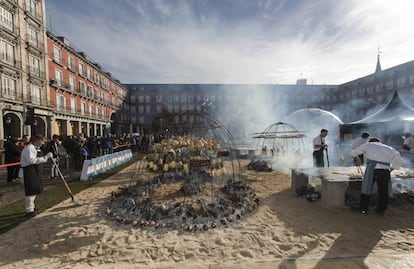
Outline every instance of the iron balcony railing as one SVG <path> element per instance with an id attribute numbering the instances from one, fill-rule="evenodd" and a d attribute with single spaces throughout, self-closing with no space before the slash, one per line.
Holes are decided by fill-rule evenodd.
<path id="1" fill-rule="evenodd" d="M 87 111 L 83 110 L 77 107 L 78 108 L 66 107 L 66 106 L 62 104 L 58 104 L 54 101 L 52 101 L 51 104 L 52 107 L 56 109 L 56 111 L 62 113 L 73 116 L 80 116 L 93 119 L 107 120 L 110 118 L 106 115 L 98 114 L 98 116 L 94 110 L 91 114 L 89 111 Z"/>
<path id="2" fill-rule="evenodd" d="M 51 79 L 50 82 L 50 86 L 54 86 L 53 87 L 73 93 L 76 93 L 76 88 L 74 86 L 67 83 L 64 83 L 60 80 Z"/>
<path id="3" fill-rule="evenodd" d="M 27 67 L 29 71 L 29 73 L 31 76 L 35 76 L 43 79 L 45 78 L 45 72 L 40 69 L 39 67 L 35 67 L 28 65 Z"/>
<path id="4" fill-rule="evenodd" d="M 14 67 L 15 68 L 20 69 L 21 67 L 21 62 L 16 60 L 15 57 L 11 57 L 10 55 L 3 53 L 1 53 L 0 56 L 1 63 L 2 62 Z"/>
<path id="5" fill-rule="evenodd" d="M 0 22 L 0 27 L 3 31 L 4 30 L 10 34 L 11 34 L 17 37 L 18 36 L 20 35 L 20 31 L 19 27 L 18 27 L 14 25 L 8 25 L 8 22 L 6 21 L 2 18 L 0 18 L 1 24 Z"/>
<path id="6" fill-rule="evenodd" d="M 47 107 L 48 106 L 48 102 L 46 97 L 38 96 L 15 91 L 11 91 L 7 89 L 2 89 L 1 99 L 11 101 L 15 101 L 22 102 L 26 104 L 30 104 Z"/>
<path id="7" fill-rule="evenodd" d="M 52 60 L 59 65 L 64 66 L 63 60 L 62 57 L 53 57 L 53 59 Z"/>
<path id="8" fill-rule="evenodd" d="M 40 14 L 37 9 L 37 8 L 32 6 L 25 1 L 25 12 L 26 14 L 31 16 L 32 17 L 37 20 L 40 20 Z"/>
<path id="9" fill-rule="evenodd" d="M 4 88 L 2 88 L 0 98 L 4 100 L 6 100 L 22 102 L 23 98 L 23 93 L 21 92 L 17 92 L 16 90 L 12 90 Z"/>
<path id="10" fill-rule="evenodd" d="M 42 42 L 37 38 L 31 35 L 27 34 L 26 33 L 27 43 L 30 45 L 40 50 L 44 50 L 44 43 Z"/>
<path id="11" fill-rule="evenodd" d="M 77 73 L 78 71 L 76 68 L 76 67 L 70 65 L 66 68 L 69 68 L 67 69 L 73 72 L 73 73 Z"/>
<path id="12" fill-rule="evenodd" d="M 89 99 L 104 105 L 108 105 L 116 107 L 116 105 L 109 101 L 99 97 L 98 95 L 94 95 L 91 91 L 87 91 L 87 90 L 83 88 L 75 87 L 74 86 L 67 83 L 63 83 L 62 81 L 51 79 L 50 82 L 50 86 L 73 93 L 75 93 L 81 96 Z"/>
<path id="13" fill-rule="evenodd" d="M 48 102 L 46 97 L 38 96 L 30 94 L 23 94 L 23 99 L 24 103 L 28 103 L 41 106 L 48 106 Z"/>

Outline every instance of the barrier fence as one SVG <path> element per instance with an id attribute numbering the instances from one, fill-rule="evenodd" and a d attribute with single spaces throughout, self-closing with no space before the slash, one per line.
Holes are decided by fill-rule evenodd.
<path id="1" fill-rule="evenodd" d="M 95 176 L 104 172 L 112 168 L 120 165 L 132 159 L 132 153 L 131 149 L 121 151 L 88 160 L 85 160 L 83 164 L 80 180 L 85 181 L 89 180 L 90 177 Z"/>
<path id="2" fill-rule="evenodd" d="M 16 166 L 21 165 L 21 162 L 14 162 L 16 163 L 12 163 L 4 164 L 0 165 L 0 169 L 3 168 L 9 167 L 12 166 Z"/>

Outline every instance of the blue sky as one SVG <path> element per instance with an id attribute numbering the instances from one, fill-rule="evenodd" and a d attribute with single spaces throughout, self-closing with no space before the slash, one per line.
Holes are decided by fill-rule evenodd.
<path id="1" fill-rule="evenodd" d="M 48 26 L 55 34 L 67 37 L 75 47 L 82 51 L 124 83 L 235 83 L 294 84 L 298 78 L 307 78 L 309 84 L 338 84 L 370 74 L 375 70 L 378 46 L 381 52 L 381 65 L 385 69 L 414 59 L 414 36 L 412 28 L 414 24 L 414 1 L 410 0 L 201 0 L 45 0 Z"/>

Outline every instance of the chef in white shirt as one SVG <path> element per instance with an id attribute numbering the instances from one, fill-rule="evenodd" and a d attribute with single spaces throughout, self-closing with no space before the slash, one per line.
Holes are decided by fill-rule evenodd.
<path id="1" fill-rule="evenodd" d="M 414 137 L 411 136 L 411 133 L 407 133 L 404 135 L 403 148 L 404 149 L 412 153 L 414 153 Z"/>
<path id="2" fill-rule="evenodd" d="M 361 193 L 359 210 L 363 215 L 367 214 L 373 185 L 375 183 L 377 184 L 379 197 L 376 212 L 379 213 L 384 213 L 387 207 L 388 199 L 389 184 L 391 179 L 390 174 L 391 170 L 400 168 L 402 160 L 400 153 L 393 148 L 380 142 L 379 138 L 371 138 L 368 143 L 363 144 L 350 152 L 357 165 L 361 165 L 361 161 L 358 156 L 364 154 L 367 162 L 366 169 L 361 188 Z"/>
<path id="3" fill-rule="evenodd" d="M 47 162 L 48 159 L 53 157 L 53 155 L 50 151 L 46 156 L 38 156 L 39 151 L 41 146 L 45 143 L 45 138 L 41 135 L 37 135 L 32 138 L 32 142 L 27 145 L 23 150 L 21 156 L 21 168 L 23 169 L 24 179 L 25 198 L 25 202 L 26 216 L 33 217 L 35 213 L 35 203 L 34 203 L 37 194 L 43 193 L 43 182 L 40 170 L 39 164 Z"/>
<path id="4" fill-rule="evenodd" d="M 324 150 L 328 148 L 325 142 L 325 138 L 328 134 L 328 130 L 326 129 L 321 129 L 320 134 L 316 137 L 313 140 L 313 154 L 314 166 L 317 167 L 324 167 Z"/>
<path id="5" fill-rule="evenodd" d="M 352 150 L 356 149 L 358 147 L 363 144 L 368 143 L 370 134 L 366 132 L 363 133 L 362 133 L 361 137 L 358 138 L 353 141 L 352 146 Z M 364 156 L 362 153 L 359 157 L 361 161 L 361 163 L 364 163 Z"/>

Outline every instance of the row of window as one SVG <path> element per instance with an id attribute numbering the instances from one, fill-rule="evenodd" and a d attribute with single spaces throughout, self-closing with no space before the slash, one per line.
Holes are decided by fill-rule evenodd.
<path id="1" fill-rule="evenodd" d="M 394 90 L 394 81 L 389 81 L 384 84 L 372 85 L 351 90 L 347 89 L 347 87 L 340 87 L 335 91 L 331 93 L 325 95 L 313 96 L 310 97 L 308 95 L 299 94 L 291 97 L 291 102 L 298 103 L 308 102 L 310 98 L 312 102 L 334 102 L 341 102 L 357 98 L 363 98 L 369 95 L 378 95 L 375 97 L 378 102 L 382 102 L 385 98 L 383 95 L 384 90 L 390 91 Z M 396 84 L 397 88 L 403 88 L 414 85 L 414 75 L 411 75 L 407 78 L 401 78 L 397 79 Z"/>
<path id="2" fill-rule="evenodd" d="M 46 96 L 42 96 L 42 87 L 38 85 L 32 84 L 30 84 L 30 94 L 27 96 L 23 96 L 23 92 L 18 93 L 17 90 L 17 81 L 15 78 L 2 74 L 1 81 L 1 95 L 6 98 L 14 100 L 23 101 L 22 98 L 26 101 L 30 101 L 32 103 L 37 104 L 41 104 L 45 105 L 46 103 Z"/>
<path id="3" fill-rule="evenodd" d="M 92 103 L 87 105 L 84 101 L 80 103 L 80 109 L 78 109 L 77 102 L 76 98 L 70 98 L 70 106 L 67 110 L 73 113 L 78 113 L 79 111 L 82 116 L 88 114 L 91 116 L 101 116 L 104 118 L 108 117 L 106 108 L 95 106 Z M 22 100 L 22 96 L 18 95 L 16 88 L 17 81 L 13 78 L 3 74 L 1 81 L 1 93 L 3 97 Z M 30 96 L 27 96 L 31 102 L 35 104 L 40 104 L 45 100 L 45 96 L 42 96 L 42 89 L 39 85 L 30 84 Z M 65 96 L 58 94 L 56 97 L 56 101 L 57 109 L 63 111 L 67 111 L 66 102 Z"/>
<path id="4" fill-rule="evenodd" d="M 203 121 L 205 119 L 191 115 L 182 115 L 179 117 L 174 118 L 174 123 L 186 122 L 193 123 L 199 123 Z M 131 118 L 131 122 L 134 124 L 141 124 L 141 125 L 145 124 L 145 117 L 141 116 L 132 116 Z"/>
<path id="5" fill-rule="evenodd" d="M 220 101 L 230 101 L 230 99 L 234 100 L 237 99 L 237 96 L 217 96 L 213 95 L 207 96 L 196 95 L 198 96 L 190 95 L 186 95 L 182 94 L 184 95 L 165 95 L 167 96 L 157 95 L 155 97 L 155 102 L 158 103 L 163 103 L 163 100 L 165 100 L 169 103 L 179 103 L 177 102 L 186 103 L 201 103 L 209 101 L 215 103 L 213 102 Z M 148 95 L 137 95 L 133 94 L 135 95 L 131 95 L 131 103 L 151 103 L 152 96 Z"/>
<path id="6" fill-rule="evenodd" d="M 80 108 L 78 108 L 77 98 L 70 98 L 70 105 L 71 106 L 67 107 L 66 102 L 66 98 L 64 95 L 58 94 L 56 96 L 56 101 L 57 109 L 60 111 L 68 111 L 75 114 L 76 113 L 80 113 L 81 115 L 85 115 L 96 116 L 101 117 L 105 119 L 108 118 L 107 112 L 106 108 L 97 106 L 95 106 L 92 104 L 88 104 L 85 102 L 80 102 Z"/>
<path id="7" fill-rule="evenodd" d="M 385 87 L 382 87 L 382 85 L 378 84 L 374 86 L 369 86 L 357 89 L 353 89 L 352 91 L 348 91 L 345 93 L 336 94 L 330 95 L 326 95 L 324 99 L 328 102 L 346 101 L 344 100 L 354 99 L 358 97 L 366 97 L 366 95 L 379 94 L 376 98 L 379 102 L 383 100 L 383 95 L 380 94 L 384 89 L 390 91 L 394 90 L 393 83 L 392 81 L 389 82 L 385 83 Z M 407 86 L 406 82 L 408 81 L 404 78 L 397 79 L 397 87 L 401 88 Z M 409 76 L 409 84 L 414 86 L 414 76 Z"/>
<path id="8" fill-rule="evenodd" d="M 139 124 L 143 125 L 145 123 L 144 121 L 144 117 L 140 116 L 139 117 L 135 116 L 132 116 L 131 118 L 131 122 L 134 124 Z"/>
<path id="9" fill-rule="evenodd" d="M 14 14 L 2 6 L 0 6 L 0 26 L 1 26 L 5 28 L 11 32 L 14 32 Z M 37 0 L 26 0 L 26 9 L 30 14 L 36 18 L 40 15 L 38 11 L 38 4 Z M 39 30 L 37 29 L 32 25 L 28 24 L 28 29 L 27 34 L 28 32 L 29 41 L 33 41 L 36 45 L 37 44 L 39 36 Z"/>
<path id="10" fill-rule="evenodd" d="M 39 13 L 39 7 L 40 7 L 37 0 L 26 0 L 25 2 L 26 6 L 26 10 L 33 16 L 37 18 L 40 14 Z"/>
<path id="11" fill-rule="evenodd" d="M 111 97 L 111 100 L 109 100 L 109 93 L 103 92 L 89 84 L 87 84 L 83 81 L 79 80 L 78 87 L 75 86 L 77 85 L 76 81 L 76 77 L 69 75 L 68 82 L 69 82 L 68 86 L 63 83 L 64 79 L 63 77 L 63 73 L 60 69 L 56 68 L 55 71 L 55 75 L 54 82 L 57 86 L 65 88 L 73 92 L 77 92 L 81 95 L 85 97 L 93 98 L 95 101 L 107 104 L 111 101 L 111 104 L 115 106 L 119 106 L 122 101 L 114 96 Z"/>
<path id="12" fill-rule="evenodd" d="M 100 72 L 92 68 L 88 65 L 78 60 L 77 69 L 75 62 L 75 57 L 71 55 L 68 55 L 67 60 L 67 68 L 73 72 L 77 73 L 81 76 L 85 78 L 99 86 L 109 91 L 110 89 L 115 95 L 116 93 L 119 97 L 126 98 L 126 92 L 116 86 L 115 83 L 112 83 L 112 87 L 110 87 L 110 80 L 100 74 Z M 53 46 L 53 60 L 60 65 L 64 65 L 62 53 L 62 49 L 56 46 Z"/>
<path id="13" fill-rule="evenodd" d="M 0 6 L 0 25 L 13 32 L 13 25 L 14 27 L 13 18 L 13 14 L 9 11 L 4 8 L 5 7 Z"/>
<path id="14" fill-rule="evenodd" d="M 17 61 L 16 56 L 16 45 L 6 40 L 1 38 L 0 41 L 0 53 L 1 61 L 2 61 L 10 65 L 17 67 L 16 65 Z M 41 65 L 41 59 L 33 54 L 29 53 L 28 56 L 28 61 L 29 65 L 28 68 L 31 75 L 35 75 L 39 77 L 43 77 L 44 75 L 44 68 L 42 63 Z"/>
<path id="15" fill-rule="evenodd" d="M 17 97 L 16 84 L 16 79 L 13 78 L 5 75 L 3 73 L 2 78 L 2 96 L 9 98 L 12 98 Z"/>
<path id="16" fill-rule="evenodd" d="M 151 105 L 149 105 L 131 106 L 130 110 L 132 114 L 136 113 L 143 114 L 161 113 L 166 112 L 162 110 L 165 110 L 170 113 L 176 112 L 187 111 L 197 111 L 199 112 L 203 110 L 203 106 L 201 105 L 188 104 L 188 105 L 169 104 L 166 106 L 159 105 L 155 106 L 155 111 L 153 110 Z M 215 110 L 216 107 L 213 104 L 209 109 Z"/>
<path id="17" fill-rule="evenodd" d="M 15 46 L 13 43 L 9 42 L 2 38 L 0 41 L 1 59 L 2 61 L 7 63 L 11 65 L 14 65 L 15 63 Z"/>

